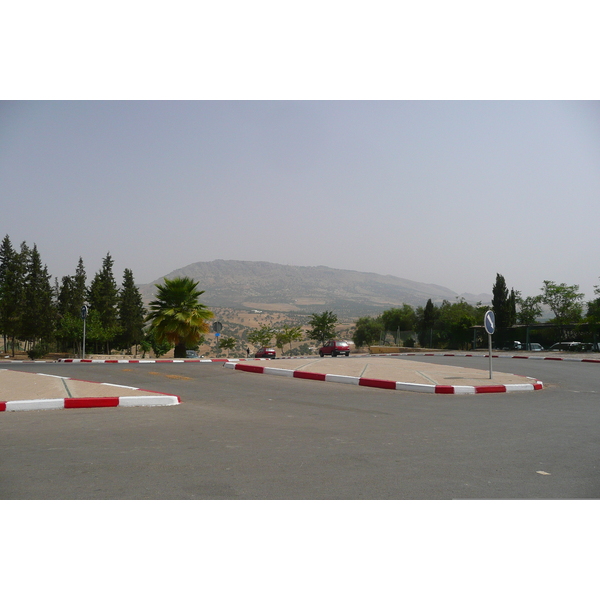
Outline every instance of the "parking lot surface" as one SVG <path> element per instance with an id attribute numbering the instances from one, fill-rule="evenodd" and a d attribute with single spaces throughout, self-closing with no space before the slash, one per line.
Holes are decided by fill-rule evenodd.
<path id="1" fill-rule="evenodd" d="M 600 410 L 600 365 L 579 362 L 498 359 L 497 368 L 544 381 L 543 391 L 471 395 L 434 395 L 259 375 L 226 368 L 221 364 L 23 364 L 10 367 L 25 374 L 40 373 L 163 391 L 180 396 L 182 403 L 171 407 L 4 412 L 0 416 L 0 497 L 4 499 L 554 499 L 600 498 Z M 420 357 L 387 357 L 400 363 L 426 363 L 432 371 L 446 365 L 460 370 L 487 363 L 484 358 Z"/>

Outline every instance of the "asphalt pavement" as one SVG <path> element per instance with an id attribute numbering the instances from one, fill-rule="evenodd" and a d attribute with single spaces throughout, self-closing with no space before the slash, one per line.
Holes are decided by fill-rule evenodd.
<path id="1" fill-rule="evenodd" d="M 491 378 L 487 361 L 481 360 L 471 367 L 462 367 L 438 364 L 398 361 L 393 356 L 377 355 L 362 355 L 346 357 L 307 357 L 295 359 L 258 361 L 254 360 L 232 362 L 226 366 L 259 373 L 310 378 L 310 374 L 323 376 L 321 380 L 342 383 L 355 383 L 361 385 L 437 393 L 475 393 L 517 391 L 533 391 L 541 388 L 541 383 L 531 378 L 504 372 L 504 366 L 493 368 Z M 68 399 L 72 400 L 77 398 L 154 397 L 158 400 L 168 394 L 111 383 L 83 381 L 62 376 L 58 374 L 51 376 L 41 373 L 25 373 L 12 369 L 10 360 L 0 363 L 0 410 L 38 410 L 45 407 L 38 401 Z M 49 408 L 62 408 L 55 403 L 45 405 Z M 133 361 L 113 361 L 124 365 Z M 24 362 L 33 365 L 43 363 Z M 184 362 L 200 362 L 192 360 Z"/>
<path id="2" fill-rule="evenodd" d="M 167 392 L 182 398 L 177 407 L 120 409 L 92 408 L 84 410 L 5 412 L 0 415 L 0 499 L 440 499 L 599 498 L 600 365 L 573 360 L 515 360 L 508 357 L 495 361 L 497 370 L 544 381 L 544 389 L 532 392 L 468 395 L 434 395 L 244 372 L 217 364 L 20 364 L 12 367 L 27 377 L 50 376 L 87 380 Z M 477 367 L 485 374 L 486 357 L 436 356 L 385 357 L 398 363 L 398 369 L 410 368 L 430 374 L 442 367 L 451 367 L 456 374 Z M 285 369 L 289 360 L 248 363 Z M 332 359 L 349 368 L 352 359 Z"/>

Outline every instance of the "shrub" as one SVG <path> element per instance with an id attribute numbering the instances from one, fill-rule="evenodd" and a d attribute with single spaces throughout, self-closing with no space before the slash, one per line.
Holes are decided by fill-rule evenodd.
<path id="1" fill-rule="evenodd" d="M 36 344 L 27 351 L 28 357 L 32 360 L 36 360 L 40 359 L 48 353 L 48 349 L 47 345 L 43 344 Z"/>

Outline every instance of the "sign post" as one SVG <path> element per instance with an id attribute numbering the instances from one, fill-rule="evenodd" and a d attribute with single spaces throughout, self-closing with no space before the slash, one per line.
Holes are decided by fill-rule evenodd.
<path id="1" fill-rule="evenodd" d="M 217 348 L 219 348 L 219 341 L 220 333 L 222 329 L 222 323 L 217 321 L 213 323 L 213 331 L 215 332 L 215 336 L 217 339 Z"/>
<path id="2" fill-rule="evenodd" d="M 492 336 L 495 331 L 495 315 L 493 311 L 489 310 L 485 313 L 484 321 L 484 325 L 485 329 L 488 334 L 489 350 L 489 378 L 492 379 Z"/>
<path id="3" fill-rule="evenodd" d="M 85 359 L 85 351 L 86 329 L 86 322 L 88 311 L 88 306 L 84 304 L 81 309 L 81 317 L 83 320 L 83 338 L 82 355 L 82 359 Z"/>

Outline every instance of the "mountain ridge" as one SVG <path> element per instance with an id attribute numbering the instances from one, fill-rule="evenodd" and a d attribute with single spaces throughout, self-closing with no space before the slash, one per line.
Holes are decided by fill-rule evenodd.
<path id="1" fill-rule="evenodd" d="M 459 296 L 471 303 L 491 301 L 491 294 L 459 294 L 443 286 L 418 282 L 390 275 L 331 268 L 323 265 L 310 267 L 286 265 L 263 261 L 246 261 L 218 259 L 212 261 L 196 262 L 175 270 L 150 283 L 138 286 L 146 303 L 151 300 L 155 291 L 155 284 L 176 277 L 186 276 L 199 281 L 199 289 L 205 290 L 201 302 L 209 306 L 243 309 L 258 309 L 308 313 L 330 310 L 340 315 L 355 316 L 363 314 L 377 314 L 389 308 L 407 303 L 413 306 L 423 306 L 429 298 L 436 304 L 444 300 L 455 301 Z"/>

